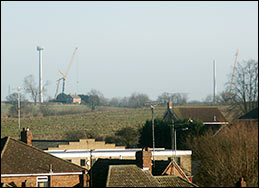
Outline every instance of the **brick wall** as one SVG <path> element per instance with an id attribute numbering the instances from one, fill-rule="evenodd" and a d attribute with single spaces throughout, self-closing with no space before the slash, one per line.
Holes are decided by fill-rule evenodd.
<path id="1" fill-rule="evenodd" d="M 80 183 L 80 175 L 61 175 L 59 176 L 51 176 L 50 181 L 50 187 L 72 187 Z"/>
<path id="2" fill-rule="evenodd" d="M 191 155 L 187 156 L 181 156 L 180 159 L 181 160 L 180 165 L 181 168 L 186 170 L 192 174 L 192 167 L 191 162 L 192 164 L 191 159 L 192 161 L 191 156 Z"/>
<path id="3" fill-rule="evenodd" d="M 37 178 L 35 177 L 1 177 L 1 183 L 6 183 L 11 184 L 12 182 L 15 183 L 16 186 L 18 187 L 22 187 L 22 182 L 26 182 L 24 181 L 27 180 L 26 186 L 29 187 L 34 187 L 38 186 L 36 184 Z"/>
<path id="4" fill-rule="evenodd" d="M 58 176 L 50 176 L 50 187 L 73 187 L 76 185 L 80 184 L 80 187 L 82 187 L 82 175 L 60 175 Z M 6 183 L 10 184 L 13 182 L 18 187 L 22 187 L 22 183 L 26 181 L 24 180 L 27 180 L 26 187 L 37 187 L 37 176 L 30 176 L 28 177 L 1 177 L 1 183 Z M 88 176 L 86 174 L 86 179 L 85 181 L 87 181 Z M 88 186 L 87 182 L 84 183 Z"/>

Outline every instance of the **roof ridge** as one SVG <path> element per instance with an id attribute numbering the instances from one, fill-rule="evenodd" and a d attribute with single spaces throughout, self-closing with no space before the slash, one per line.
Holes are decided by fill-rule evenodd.
<path id="1" fill-rule="evenodd" d="M 20 143 L 18 144 L 22 144 L 28 147 L 32 147 L 31 148 L 42 153 L 44 153 L 44 155 L 50 155 L 50 156 L 59 160 L 61 160 L 65 162 L 78 168 L 82 168 L 80 169 L 85 170 L 84 168 L 79 166 L 75 164 L 70 162 L 63 159 L 50 154 L 46 152 L 43 151 L 45 150 L 42 150 L 34 146 L 30 146 L 27 144 L 19 140 L 14 139 L 10 137 L 8 138 L 14 141 Z"/>
<path id="2" fill-rule="evenodd" d="M 197 185 L 190 181 L 188 181 L 185 179 L 179 176 L 176 177 L 181 179 L 187 183 L 188 183 L 197 187 L 199 187 Z"/>
<path id="3" fill-rule="evenodd" d="M 4 137 L 3 139 L 7 139 L 5 143 L 4 144 L 3 148 L 1 152 L 1 160 L 2 158 L 2 157 L 6 149 L 7 144 L 9 143 L 10 137 L 11 136 L 6 136 L 8 137 Z"/>

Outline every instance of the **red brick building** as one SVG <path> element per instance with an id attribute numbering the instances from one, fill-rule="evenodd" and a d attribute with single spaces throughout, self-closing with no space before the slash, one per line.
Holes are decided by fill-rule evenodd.
<path id="1" fill-rule="evenodd" d="M 20 187 L 24 186 L 29 187 L 75 187 L 73 186 L 87 187 L 89 180 L 87 172 L 85 169 L 79 166 L 72 163 L 56 157 L 41 150 L 35 147 L 31 146 L 31 143 L 26 143 L 13 139 L 9 137 L 1 138 L 1 185 L 7 184 Z M 25 128 L 22 134 L 30 134 L 30 132 Z"/>

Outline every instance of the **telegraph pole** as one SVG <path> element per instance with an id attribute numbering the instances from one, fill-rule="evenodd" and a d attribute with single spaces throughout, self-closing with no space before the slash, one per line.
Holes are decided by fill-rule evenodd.
<path id="1" fill-rule="evenodd" d="M 18 119 L 19 131 L 21 127 L 20 124 L 20 107 L 21 109 L 20 104 L 20 87 L 18 87 Z"/>
<path id="2" fill-rule="evenodd" d="M 153 148 L 153 152 L 152 157 L 153 155 L 154 167 L 155 165 L 154 153 L 155 149 L 155 141 L 154 126 L 154 107 L 155 106 L 151 105 L 152 117 L 152 134 Z"/>

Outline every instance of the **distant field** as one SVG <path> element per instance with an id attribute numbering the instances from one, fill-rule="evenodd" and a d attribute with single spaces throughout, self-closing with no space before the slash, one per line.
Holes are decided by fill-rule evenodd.
<path id="1" fill-rule="evenodd" d="M 130 109 L 126 108 L 106 107 L 98 107 L 96 111 L 94 112 L 89 111 L 84 113 L 68 115 L 59 116 L 37 117 L 21 118 L 21 127 L 28 127 L 32 130 L 33 138 L 36 139 L 62 139 L 66 137 L 66 132 L 74 130 L 77 131 L 84 131 L 93 132 L 98 135 L 103 137 L 107 136 L 111 136 L 118 130 L 124 127 L 130 126 L 137 129 L 144 124 L 147 119 L 151 119 L 151 110 L 148 108 Z M 1 137 L 10 136 L 15 138 L 19 138 L 20 132 L 18 129 L 18 118 L 13 118 L 1 117 Z M 165 110 L 165 108 L 160 107 L 155 110 L 155 117 L 162 117 Z M 77 105 L 73 108 L 80 108 L 82 107 Z"/>
<path id="2" fill-rule="evenodd" d="M 32 131 L 33 137 L 35 139 L 65 139 L 69 131 L 83 131 L 93 133 L 96 135 L 104 138 L 106 136 L 111 136 L 118 130 L 127 126 L 132 127 L 138 129 L 144 124 L 147 119 L 151 119 L 151 112 L 150 108 L 139 108 L 135 109 L 129 108 L 107 107 L 98 107 L 94 113 L 90 111 L 89 107 L 82 105 L 52 105 L 50 109 L 61 112 L 77 112 L 76 114 L 58 115 L 43 117 L 31 117 L 21 118 L 21 128 L 25 127 L 29 127 Z M 1 104 L 1 137 L 8 136 L 15 138 L 19 138 L 20 132 L 18 129 L 18 118 L 11 118 L 4 115 L 8 112 L 8 104 Z M 219 108 L 226 117 L 229 122 L 234 118 L 233 114 L 229 113 L 226 106 L 219 106 Z M 157 107 L 155 110 L 155 117 L 162 117 L 167 107 Z M 34 108 L 38 108 L 38 106 L 34 106 Z"/>

